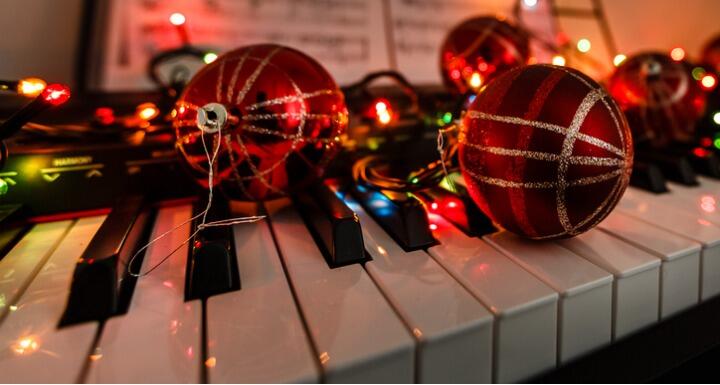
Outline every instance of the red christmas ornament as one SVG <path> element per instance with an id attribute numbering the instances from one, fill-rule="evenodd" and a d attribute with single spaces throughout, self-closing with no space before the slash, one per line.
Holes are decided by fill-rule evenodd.
<path id="1" fill-rule="evenodd" d="M 204 137 L 209 148 L 214 149 L 218 140 L 222 141 L 213 180 L 229 198 L 245 200 L 264 200 L 280 197 L 309 181 L 322 175 L 327 164 L 340 148 L 340 136 L 347 126 L 347 112 L 343 95 L 328 72 L 313 59 L 295 49 L 269 44 L 244 47 L 228 53 L 205 67 L 192 78 L 177 103 L 175 125 L 177 136 L 177 148 L 199 184 L 208 187 L 208 160 L 202 142 L 203 131 L 196 124 L 197 110 L 209 103 L 220 103 L 229 114 L 228 122 L 221 135 L 205 133 Z"/>
<path id="2" fill-rule="evenodd" d="M 716 73 L 720 73 L 720 35 L 714 38 L 707 43 L 704 47 L 702 51 L 701 58 L 701 63 L 707 66 Z"/>
<path id="3" fill-rule="evenodd" d="M 657 146 L 662 146 L 672 141 L 687 141 L 693 138 L 695 124 L 704 112 L 706 96 L 698 82 L 694 80 L 691 73 L 692 69 L 686 61 L 675 61 L 669 56 L 658 53 L 643 53 L 627 59 L 619 66 L 609 80 L 608 87 L 610 94 L 615 98 L 625 114 L 632 130 L 635 141 L 639 144 L 644 142 Z"/>
<path id="4" fill-rule="evenodd" d="M 459 137 L 459 155 L 461 170 L 473 200 L 488 217 L 509 231 L 535 239 L 545 239 L 571 237 L 588 230 L 601 221 L 615 206 L 628 184 L 632 166 L 633 149 L 630 131 L 622 113 L 613 100 L 595 81 L 573 69 L 548 65 L 533 65 L 511 70 L 496 78 L 483 89 L 465 114 Z"/>
<path id="5" fill-rule="evenodd" d="M 493 17 L 478 17 L 464 21 L 453 29 L 446 38 L 441 47 L 441 73 L 446 86 L 462 93 L 469 91 L 476 91 L 494 76 L 511 68 L 526 64 L 529 57 L 529 36 L 525 31 L 506 22 Z"/>

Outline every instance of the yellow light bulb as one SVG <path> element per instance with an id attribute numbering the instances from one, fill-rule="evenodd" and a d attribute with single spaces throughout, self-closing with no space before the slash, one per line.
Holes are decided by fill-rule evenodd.
<path id="1" fill-rule="evenodd" d="M 377 119 L 379 123 L 383 125 L 387 125 L 391 120 L 391 114 L 386 110 L 380 110 L 382 111 L 378 111 Z"/>
<path id="2" fill-rule="evenodd" d="M 613 64 L 616 66 L 618 66 L 627 59 L 626 55 L 622 54 L 619 54 L 615 56 L 613 60 Z"/>
<path id="3" fill-rule="evenodd" d="M 136 111 L 136 115 L 141 119 L 147 121 L 152 119 L 159 115 L 159 110 L 154 103 L 143 103 L 137 107 Z"/>
<path id="4" fill-rule="evenodd" d="M 591 43 L 588 39 L 584 38 L 583 38 L 578 41 L 577 46 L 578 51 L 585 53 L 589 52 L 591 48 Z"/>
<path id="5" fill-rule="evenodd" d="M 169 19 L 172 25 L 179 26 L 184 24 L 186 20 L 185 16 L 181 13 L 177 12 L 172 14 L 171 14 Z"/>
<path id="6" fill-rule="evenodd" d="M 564 66 L 566 63 L 566 61 L 564 57 L 560 55 L 555 55 L 552 59 L 552 64 L 558 66 Z"/>
<path id="7" fill-rule="evenodd" d="M 685 55 L 685 53 L 684 49 L 680 47 L 676 47 L 671 50 L 670 55 L 672 59 L 676 61 L 680 61 L 684 59 Z"/>
<path id="8" fill-rule="evenodd" d="M 701 84 L 704 88 L 709 89 L 713 89 L 716 84 L 716 78 L 712 75 L 708 74 L 704 76 L 703 76 L 701 80 Z"/>
<path id="9" fill-rule="evenodd" d="M 217 59 L 218 55 L 212 52 L 207 52 L 203 57 L 203 61 L 207 64 L 209 64 L 213 62 Z"/>
<path id="10" fill-rule="evenodd" d="M 44 80 L 37 78 L 27 78 L 19 80 L 17 91 L 22 95 L 28 97 L 35 97 L 39 95 L 45 88 L 47 84 Z"/>
<path id="11" fill-rule="evenodd" d="M 469 83 L 470 87 L 474 89 L 475 90 L 479 89 L 482 83 L 482 79 L 479 73 L 477 72 L 473 72 L 470 79 Z"/>
<path id="12" fill-rule="evenodd" d="M 712 118 L 714 123 L 718 125 L 720 125 L 720 112 L 715 112 Z"/>

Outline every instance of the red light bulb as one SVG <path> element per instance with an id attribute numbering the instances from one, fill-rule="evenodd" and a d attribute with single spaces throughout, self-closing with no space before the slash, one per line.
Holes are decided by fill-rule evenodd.
<path id="1" fill-rule="evenodd" d="M 62 84 L 55 83 L 47 85 L 41 94 L 42 99 L 53 106 L 58 106 L 63 104 L 69 100 L 71 93 L 69 87 Z"/>
<path id="2" fill-rule="evenodd" d="M 371 105 L 366 115 L 372 119 L 380 126 L 385 126 L 389 124 L 393 120 L 394 114 L 393 109 L 390 103 L 387 99 L 383 98 L 377 98 Z"/>

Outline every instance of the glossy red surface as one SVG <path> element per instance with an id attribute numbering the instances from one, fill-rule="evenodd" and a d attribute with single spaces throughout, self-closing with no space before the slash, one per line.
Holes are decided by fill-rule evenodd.
<path id="1" fill-rule="evenodd" d="M 706 44 L 703 48 L 701 55 L 701 64 L 708 66 L 710 70 L 720 73 L 720 36 L 717 36 L 712 39 L 706 43 Z"/>
<path id="2" fill-rule="evenodd" d="M 504 21 L 491 17 L 477 17 L 465 21 L 454 28 L 448 35 L 442 45 L 440 63 L 443 80 L 447 87 L 462 93 L 479 88 L 472 86 L 472 78 L 474 73 L 479 74 L 480 84 L 485 84 L 495 76 L 511 68 L 526 64 L 530 55 L 529 38 L 526 32 Z"/>
<path id="3" fill-rule="evenodd" d="M 667 55 L 656 53 L 644 53 L 626 59 L 616 70 L 608 82 L 608 89 L 625 113 L 633 133 L 634 138 L 638 144 L 648 143 L 659 147 L 673 141 L 688 141 L 693 138 L 696 121 L 704 112 L 706 96 L 698 81 L 694 80 L 691 74 L 691 67 L 686 62 L 674 60 Z"/>
<path id="4" fill-rule="evenodd" d="M 208 162 L 202 144 L 201 131 L 196 125 L 196 109 L 212 102 L 223 104 L 233 118 L 224 130 L 215 179 L 221 190 L 232 199 L 257 201 L 280 197 L 322 175 L 327 164 L 340 148 L 340 136 L 347 126 L 347 112 L 343 95 L 332 78 L 322 66 L 306 55 L 294 49 L 269 44 L 244 47 L 226 54 L 204 68 L 191 80 L 177 104 L 175 123 L 178 149 L 198 183 L 207 187 Z M 216 144 L 217 134 L 205 134 L 205 139 L 211 149 Z"/>
<path id="5" fill-rule="evenodd" d="M 547 65 L 533 65 L 508 71 L 489 83 L 476 98 L 465 115 L 459 139 L 459 154 L 461 169 L 472 198 L 484 213 L 496 223 L 514 233 L 536 239 L 569 237 L 584 232 L 597 224 L 612 210 L 627 186 L 632 167 L 633 143 L 627 123 L 617 105 L 595 81 L 575 70 Z"/>

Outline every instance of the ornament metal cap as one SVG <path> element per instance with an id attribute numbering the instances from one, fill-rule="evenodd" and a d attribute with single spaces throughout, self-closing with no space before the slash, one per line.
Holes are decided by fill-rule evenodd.
<path id="1" fill-rule="evenodd" d="M 198 111 L 196 121 L 197 127 L 207 133 L 212 134 L 218 132 L 221 128 L 225 128 L 229 119 L 228 113 L 226 109 L 222 104 L 216 103 L 208 103 L 200 108 Z"/>

